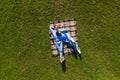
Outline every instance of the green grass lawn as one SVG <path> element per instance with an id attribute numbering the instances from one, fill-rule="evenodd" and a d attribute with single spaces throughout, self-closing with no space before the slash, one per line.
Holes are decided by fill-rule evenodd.
<path id="1" fill-rule="evenodd" d="M 0 80 L 119 80 L 120 78 L 120 0 L 0 0 Z M 71 55 L 65 56 L 66 60 L 66 72 L 63 72 L 61 65 L 59 61 L 59 57 L 51 57 L 51 50 L 49 36 L 49 22 L 52 21 L 68 19 L 71 19 L 74 18 L 77 20 L 77 24 L 79 43 L 80 48 L 82 52 L 82 62 L 78 58 L 77 60 Z"/>

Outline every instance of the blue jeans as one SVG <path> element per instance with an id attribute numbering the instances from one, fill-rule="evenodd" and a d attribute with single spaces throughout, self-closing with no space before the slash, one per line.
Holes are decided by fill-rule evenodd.
<path id="1" fill-rule="evenodd" d="M 60 56 L 60 58 L 64 58 L 64 47 L 65 43 L 62 41 L 58 41 L 57 43 L 56 41 L 56 45 L 58 52 L 58 53 Z M 68 43 L 67 41 L 67 46 L 70 46 L 73 50 L 73 51 L 77 52 L 77 48 L 78 48 L 76 43 L 71 41 L 69 41 Z"/>
<path id="2" fill-rule="evenodd" d="M 57 43 L 56 41 L 56 48 L 57 46 L 58 53 L 60 56 L 60 58 L 64 58 L 64 46 L 62 41 L 58 41 Z"/>
<path id="3" fill-rule="evenodd" d="M 71 41 L 69 41 L 68 44 L 73 50 L 73 51 L 77 52 L 77 48 L 78 48 L 76 43 Z"/>

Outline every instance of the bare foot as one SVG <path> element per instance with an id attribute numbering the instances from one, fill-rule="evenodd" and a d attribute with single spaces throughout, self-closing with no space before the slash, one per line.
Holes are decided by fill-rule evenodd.
<path id="1" fill-rule="evenodd" d="M 60 63 L 62 63 L 65 59 L 66 58 L 60 58 Z"/>

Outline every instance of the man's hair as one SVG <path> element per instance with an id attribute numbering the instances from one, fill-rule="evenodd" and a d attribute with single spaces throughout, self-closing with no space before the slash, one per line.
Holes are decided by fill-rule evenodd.
<path id="1" fill-rule="evenodd" d="M 56 29 L 56 33 L 57 35 L 61 35 L 60 31 L 58 30 L 60 29 Z"/>

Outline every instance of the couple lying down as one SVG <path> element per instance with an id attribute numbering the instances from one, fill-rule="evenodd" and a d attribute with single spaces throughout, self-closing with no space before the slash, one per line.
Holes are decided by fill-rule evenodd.
<path id="1" fill-rule="evenodd" d="M 71 36 L 67 33 L 66 29 L 60 29 L 59 30 L 58 25 L 53 25 L 49 27 L 51 33 L 52 33 L 54 41 L 55 41 L 55 44 L 57 48 L 58 53 L 60 56 L 60 61 L 61 63 L 65 61 L 64 54 L 64 45 L 69 46 L 71 49 L 72 47 L 73 52 L 78 53 L 79 56 L 81 53 L 81 52 L 78 46 Z"/>

